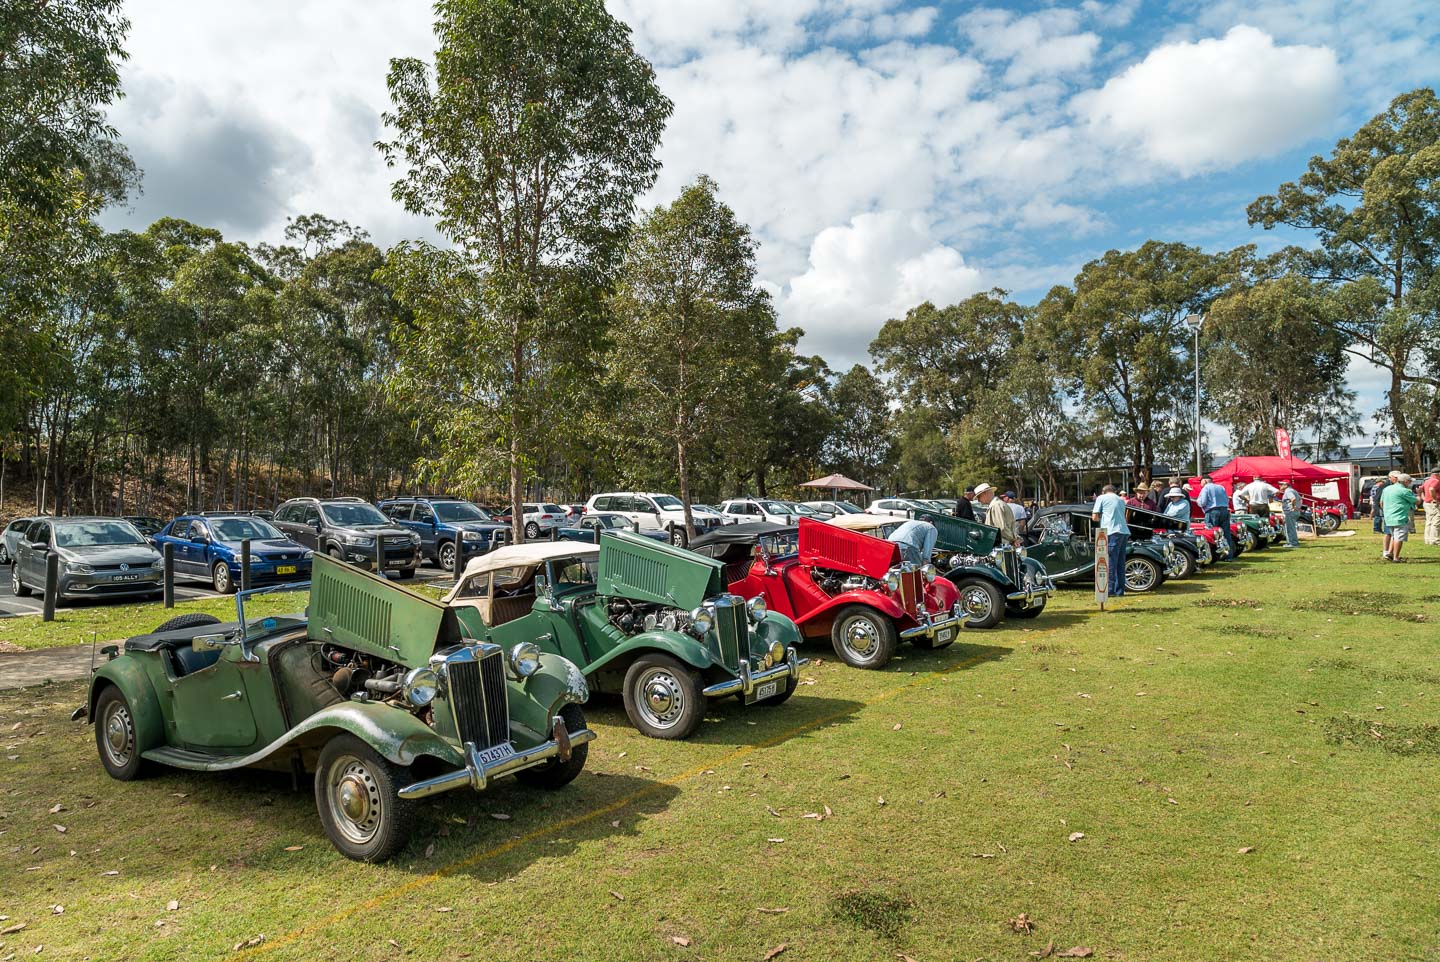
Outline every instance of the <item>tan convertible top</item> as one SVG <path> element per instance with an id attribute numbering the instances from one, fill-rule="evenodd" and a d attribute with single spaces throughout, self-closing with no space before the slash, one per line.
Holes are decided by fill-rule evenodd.
<path id="1" fill-rule="evenodd" d="M 508 568 L 537 566 L 549 560 L 561 558 L 596 558 L 599 554 L 599 546 L 587 543 L 562 540 L 553 542 L 541 541 L 505 546 L 470 560 L 467 564 L 461 577 L 456 580 L 456 585 L 446 597 L 447 602 L 454 600 L 456 593 L 463 582 L 473 576 Z"/>

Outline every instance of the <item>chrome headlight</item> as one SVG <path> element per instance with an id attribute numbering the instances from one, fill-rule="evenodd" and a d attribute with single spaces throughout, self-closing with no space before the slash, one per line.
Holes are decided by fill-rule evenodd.
<path id="1" fill-rule="evenodd" d="M 155 570 L 164 570 L 165 564 L 163 557 L 159 557 L 150 563 L 150 567 Z"/>
<path id="2" fill-rule="evenodd" d="M 401 689 L 403 696 L 412 707 L 423 708 L 429 705 L 436 696 L 439 686 L 439 677 L 433 669 L 422 665 L 411 670 L 403 677 Z"/>
<path id="3" fill-rule="evenodd" d="M 64 565 L 66 572 L 73 573 L 88 574 L 93 573 L 94 569 L 90 564 L 79 562 L 73 562 L 67 561 Z"/>
<path id="4" fill-rule="evenodd" d="M 884 585 L 890 592 L 898 592 L 901 585 L 901 579 L 898 571 L 892 569 L 885 574 L 883 581 Z"/>
<path id="5" fill-rule="evenodd" d="M 703 636 L 709 633 L 713 625 L 713 613 L 708 607 L 702 606 L 693 610 L 690 614 L 691 623 L 690 627 L 697 636 Z"/>
<path id="6" fill-rule="evenodd" d="M 532 642 L 523 642 L 514 646 L 509 653 L 511 668 L 518 677 L 523 678 L 531 676 L 539 669 L 541 653 L 539 646 Z"/>
<path id="7" fill-rule="evenodd" d="M 938 576 L 938 569 L 932 564 L 927 564 L 922 567 L 921 572 L 926 582 L 933 583 Z"/>
<path id="8" fill-rule="evenodd" d="M 479 541 L 482 537 L 480 533 L 467 530 L 462 532 L 463 541 Z"/>
<path id="9" fill-rule="evenodd" d="M 759 595 L 749 600 L 746 606 L 749 615 L 752 621 L 758 624 L 763 621 L 767 613 L 768 609 L 765 599 L 762 595 Z"/>

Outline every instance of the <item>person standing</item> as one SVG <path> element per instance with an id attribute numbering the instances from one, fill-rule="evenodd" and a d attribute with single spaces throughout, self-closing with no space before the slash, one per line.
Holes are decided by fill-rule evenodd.
<path id="1" fill-rule="evenodd" d="M 953 513 L 955 517 L 974 522 L 976 518 L 972 502 L 975 496 L 974 488 L 968 486 L 963 492 L 962 497 L 958 500 Z"/>
<path id="2" fill-rule="evenodd" d="M 1001 543 L 1019 547 L 1021 543 L 1017 528 L 1013 510 L 1003 499 L 996 497 L 995 488 L 987 483 L 980 483 L 975 488 L 976 497 L 985 510 L 983 523 L 1000 530 L 999 539 Z"/>
<path id="3" fill-rule="evenodd" d="M 1028 523 L 1029 511 L 1017 498 L 1013 491 L 1006 491 L 1001 497 L 1010 508 L 1015 520 L 1017 532 L 1023 537 Z"/>
<path id="4" fill-rule="evenodd" d="M 1125 499 L 1126 506 L 1150 510 L 1148 501 L 1149 489 L 1148 483 L 1141 482 L 1136 485 L 1133 493 Z"/>
<path id="5" fill-rule="evenodd" d="M 1231 526 L 1230 502 L 1222 486 L 1215 482 L 1212 476 L 1207 474 L 1203 478 L 1203 483 L 1198 498 L 1198 505 L 1204 514 L 1206 523 L 1222 532 L 1228 546 L 1230 559 L 1238 558 L 1238 548 Z"/>
<path id="6" fill-rule="evenodd" d="M 1388 485 L 1382 497 L 1382 507 L 1386 528 L 1386 560 L 1393 562 L 1401 562 L 1401 550 L 1407 540 L 1412 518 L 1418 499 L 1411 487 L 1411 478 L 1408 474 L 1400 473 L 1393 484 Z"/>
<path id="7" fill-rule="evenodd" d="M 1440 467 L 1432 467 L 1428 478 L 1421 487 L 1421 498 L 1425 515 L 1424 540 L 1425 545 L 1440 545 Z"/>
<path id="8" fill-rule="evenodd" d="M 1286 539 L 1286 547 L 1293 548 L 1299 547 L 1297 525 L 1301 501 L 1300 493 L 1286 479 L 1279 482 L 1280 501 L 1282 509 Z"/>
<path id="9" fill-rule="evenodd" d="M 1267 519 L 1270 512 L 1270 503 L 1279 492 L 1277 488 L 1264 481 L 1261 477 L 1255 476 L 1250 483 L 1242 489 L 1251 513 Z"/>
<path id="10" fill-rule="evenodd" d="M 1102 488 L 1102 492 L 1092 507 L 1092 520 L 1107 533 L 1108 594 L 1111 598 L 1125 595 L 1125 571 L 1126 551 L 1130 530 L 1125 518 L 1127 503 L 1116 494 L 1116 486 L 1107 484 Z"/>
<path id="11" fill-rule="evenodd" d="M 1381 509 L 1381 499 L 1384 487 L 1389 483 L 1389 479 L 1379 479 L 1372 486 L 1370 492 L 1370 506 L 1372 517 L 1372 530 L 1379 535 L 1384 533 L 1383 513 Z"/>
<path id="12" fill-rule="evenodd" d="M 1188 523 L 1191 516 L 1191 507 L 1189 501 L 1184 492 L 1179 486 L 1172 486 L 1166 493 L 1166 505 L 1163 513 L 1170 518 Z"/>

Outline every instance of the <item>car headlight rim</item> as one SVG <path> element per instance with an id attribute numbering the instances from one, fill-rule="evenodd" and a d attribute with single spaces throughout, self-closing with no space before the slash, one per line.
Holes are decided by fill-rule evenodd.
<path id="1" fill-rule="evenodd" d="M 439 676 L 435 670 L 427 666 L 420 666 L 410 670 L 402 679 L 401 692 L 408 704 L 415 708 L 424 708 L 430 705 L 438 693 L 440 684 Z"/>
<path id="2" fill-rule="evenodd" d="M 898 571 L 892 569 L 884 575 L 883 583 L 887 590 L 893 593 L 899 591 L 901 583 L 900 575 Z"/>
<path id="3" fill-rule="evenodd" d="M 746 605 L 748 615 L 752 621 L 756 624 L 763 622 L 768 612 L 768 606 L 763 595 L 758 595 L 749 600 Z"/>
<path id="4" fill-rule="evenodd" d="M 510 665 L 515 675 L 520 678 L 528 678 L 537 672 L 540 668 L 541 650 L 539 646 L 533 642 L 521 642 L 512 648 L 509 655 Z"/>
<path id="5" fill-rule="evenodd" d="M 924 578 L 927 583 L 934 583 L 938 577 L 938 570 L 934 564 L 926 564 L 921 568 L 921 572 Z"/>
<path id="6" fill-rule="evenodd" d="M 702 638 L 709 633 L 714 623 L 713 612 L 706 606 L 700 606 L 690 611 L 690 627 L 697 636 Z"/>

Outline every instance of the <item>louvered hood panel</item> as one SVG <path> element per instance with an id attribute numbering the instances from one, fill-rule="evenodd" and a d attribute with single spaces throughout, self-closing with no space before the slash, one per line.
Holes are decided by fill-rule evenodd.
<path id="1" fill-rule="evenodd" d="M 801 517 L 799 521 L 799 558 L 801 565 L 819 567 L 880 579 L 900 561 L 899 548 L 896 544 L 855 531 Z"/>

